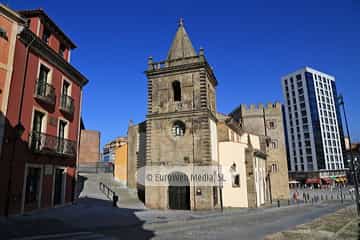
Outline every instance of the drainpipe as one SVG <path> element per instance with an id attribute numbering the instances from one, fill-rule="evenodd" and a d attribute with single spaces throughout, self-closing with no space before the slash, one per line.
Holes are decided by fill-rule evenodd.
<path id="1" fill-rule="evenodd" d="M 30 42 L 26 47 L 25 67 L 24 72 L 21 89 L 19 110 L 18 111 L 18 115 L 17 124 L 15 128 L 16 132 L 18 130 L 20 131 L 16 133 L 15 139 L 13 140 L 12 153 L 9 163 L 9 175 L 7 187 L 7 193 L 5 207 L 5 216 L 8 217 L 9 213 L 10 201 L 11 189 L 12 185 L 13 163 L 15 159 L 17 140 L 20 139 L 23 132 L 24 128 L 21 123 L 21 119 L 22 113 L 24 94 L 26 78 L 27 74 L 29 57 L 30 53 L 29 49 L 37 37 L 33 36 L 33 38 Z M 23 29 L 19 34 L 23 31 L 25 30 Z"/>
<path id="2" fill-rule="evenodd" d="M 79 112 L 78 130 L 77 145 L 76 163 L 75 176 L 75 182 L 73 192 L 75 196 L 72 198 L 73 203 L 77 200 L 79 195 L 78 191 L 78 187 L 79 171 L 78 173 L 79 165 L 79 158 L 80 150 L 81 132 L 81 124 L 82 106 L 82 99 L 83 87 L 81 87 L 80 97 Z"/>
<path id="3" fill-rule="evenodd" d="M 267 173 L 268 178 L 269 188 L 268 187 L 269 191 L 269 198 L 271 205 L 273 200 L 272 197 L 271 178 L 271 171 L 268 171 L 268 175 Z M 263 114 L 264 126 L 265 136 L 265 140 L 266 142 L 268 141 L 267 138 L 268 137 L 266 121 L 265 108 L 263 108 Z M 268 165 L 267 162 L 267 158 L 266 160 L 266 164 L 265 165 L 267 170 Z M 266 148 L 268 147 L 266 143 Z"/>

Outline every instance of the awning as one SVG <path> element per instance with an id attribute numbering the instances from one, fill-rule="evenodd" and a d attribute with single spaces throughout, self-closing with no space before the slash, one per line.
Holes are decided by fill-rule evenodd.
<path id="1" fill-rule="evenodd" d="M 346 177 L 340 177 L 335 180 L 337 182 L 346 182 L 347 181 Z"/>
<path id="2" fill-rule="evenodd" d="M 307 178 L 305 183 L 308 184 L 320 184 L 321 181 L 320 178 Z"/>
<path id="3" fill-rule="evenodd" d="M 325 178 L 321 178 L 321 180 L 322 180 L 324 184 L 332 184 L 333 180 L 332 178 L 326 177 Z"/>

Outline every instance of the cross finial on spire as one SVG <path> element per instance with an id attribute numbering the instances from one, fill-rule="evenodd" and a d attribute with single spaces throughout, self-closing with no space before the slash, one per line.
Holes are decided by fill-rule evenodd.
<path id="1" fill-rule="evenodd" d="M 197 56 L 197 55 L 187 34 L 184 26 L 184 22 L 183 18 L 180 18 L 178 24 L 179 22 L 178 27 L 173 41 L 171 46 L 169 50 L 167 59 L 170 60 L 178 59 L 183 58 Z"/>
<path id="2" fill-rule="evenodd" d="M 179 26 L 184 26 L 184 20 L 185 19 L 181 18 L 179 20 Z"/>

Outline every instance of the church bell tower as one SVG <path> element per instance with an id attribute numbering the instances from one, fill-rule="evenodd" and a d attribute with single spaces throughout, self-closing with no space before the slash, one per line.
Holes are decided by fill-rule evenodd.
<path id="1" fill-rule="evenodd" d="M 169 166 L 173 167 L 180 166 L 214 166 L 218 165 L 216 102 L 216 92 L 217 80 L 205 57 L 203 48 L 196 52 L 186 31 L 182 20 L 181 20 L 165 61 L 154 62 L 152 57 L 148 57 L 148 68 L 145 72 L 148 80 L 148 106 L 146 126 L 146 166 Z M 165 187 L 153 186 L 145 186 L 145 203 L 148 208 L 173 209 L 212 209 L 217 203 L 217 186 L 194 186 L 190 185 L 180 188 L 172 186 Z"/>

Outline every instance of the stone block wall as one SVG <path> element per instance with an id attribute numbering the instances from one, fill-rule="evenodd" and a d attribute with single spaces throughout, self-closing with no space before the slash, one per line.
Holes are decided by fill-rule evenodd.
<path id="1" fill-rule="evenodd" d="M 261 104 L 257 106 L 253 105 L 248 106 L 242 104 L 230 114 L 234 119 L 240 122 L 244 131 L 263 136 L 267 141 L 266 147 L 267 159 L 267 172 L 270 178 L 268 184 L 270 184 L 271 192 L 269 195 L 271 195 L 272 199 L 289 199 L 288 173 L 288 169 L 286 149 L 284 123 L 281 103 L 270 103 L 265 106 Z"/>

